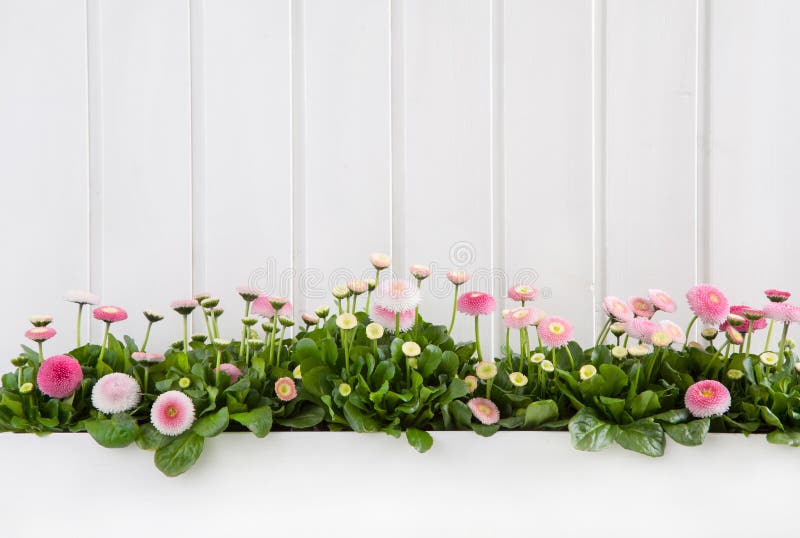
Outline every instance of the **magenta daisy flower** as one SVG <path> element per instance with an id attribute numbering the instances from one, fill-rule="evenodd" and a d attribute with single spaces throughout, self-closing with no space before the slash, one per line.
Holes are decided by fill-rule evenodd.
<path id="1" fill-rule="evenodd" d="M 496 311 L 496 301 L 492 295 L 482 292 L 468 292 L 461 295 L 458 300 L 457 307 L 459 312 L 472 316 L 486 315 Z"/>
<path id="2" fill-rule="evenodd" d="M 528 307 L 522 307 L 508 311 L 503 317 L 504 326 L 508 328 L 517 329 L 521 329 L 533 325 L 536 320 L 536 310 Z"/>
<path id="3" fill-rule="evenodd" d="M 543 320 L 539 323 L 537 331 L 542 343 L 549 347 L 560 347 L 566 345 L 570 340 L 573 334 L 573 325 L 568 321 L 560 317 L 552 316 Z"/>
<path id="4" fill-rule="evenodd" d="M 477 419 L 482 423 L 486 425 L 491 425 L 496 424 L 499 420 L 500 414 L 497 405 L 492 401 L 485 398 L 476 397 L 470 399 L 467 404 L 473 415 Z"/>
<path id="5" fill-rule="evenodd" d="M 176 436 L 188 430 L 194 422 L 195 418 L 195 408 L 191 398 L 182 392 L 175 390 L 171 390 L 159 395 L 153 404 L 151 410 L 151 422 L 156 429 L 164 435 L 171 436 Z"/>
<path id="6" fill-rule="evenodd" d="M 231 378 L 231 382 L 234 383 L 244 374 L 237 366 L 229 363 L 222 363 L 219 367 L 220 371 L 226 374 Z"/>
<path id="7" fill-rule="evenodd" d="M 250 313 L 265 318 L 272 318 L 277 313 L 271 302 L 271 297 L 267 296 L 260 296 L 252 302 Z M 291 302 L 286 301 L 277 312 L 278 316 L 292 317 L 293 309 Z"/>
<path id="8" fill-rule="evenodd" d="M 767 324 L 763 311 L 757 310 L 745 305 L 735 305 L 730 307 L 730 314 L 740 316 L 744 321 L 735 327 L 735 329 L 742 333 L 747 333 L 750 329 L 751 321 L 753 325 L 753 331 L 764 329 Z M 724 332 L 731 324 L 727 320 L 721 324 L 719 330 Z M 748 316 L 757 318 L 759 313 L 761 317 L 757 319 L 750 320 Z"/>
<path id="9" fill-rule="evenodd" d="M 780 303 L 788 300 L 791 296 L 790 292 L 774 289 L 769 289 L 764 292 L 768 299 L 772 302 Z"/>
<path id="10" fill-rule="evenodd" d="M 120 307 L 114 306 L 101 306 L 94 309 L 93 313 L 93 317 L 98 320 L 108 323 L 113 323 L 125 320 L 128 316 L 127 312 Z"/>
<path id="11" fill-rule="evenodd" d="M 274 386 L 275 392 L 278 398 L 283 401 L 286 402 L 293 400 L 297 395 L 296 386 L 294 380 L 288 377 L 281 377 L 276 381 Z"/>
<path id="12" fill-rule="evenodd" d="M 370 319 L 390 331 L 394 331 L 396 323 L 396 313 L 389 310 L 378 305 L 373 305 L 370 312 Z M 400 313 L 400 330 L 406 332 L 413 326 L 415 319 L 415 313 L 414 309 L 409 309 Z"/>
<path id="13" fill-rule="evenodd" d="M 687 292 L 686 297 L 692 312 L 704 323 L 710 325 L 718 325 L 724 322 L 729 312 L 729 302 L 723 293 L 715 287 L 707 284 L 700 284 L 693 287 Z"/>
<path id="14" fill-rule="evenodd" d="M 515 301 L 534 301 L 538 294 L 538 289 L 532 286 L 526 285 L 515 285 L 508 289 L 508 297 Z"/>
<path id="15" fill-rule="evenodd" d="M 676 304 L 672 298 L 665 291 L 658 289 L 648 289 L 648 297 L 650 302 L 654 308 L 669 313 L 676 311 Z"/>
<path id="16" fill-rule="evenodd" d="M 419 289 L 408 280 L 400 279 L 383 281 L 376 290 L 375 299 L 375 304 L 395 313 L 402 312 L 415 308 L 420 303 L 421 297 Z"/>
<path id="17" fill-rule="evenodd" d="M 80 384 L 83 379 L 83 373 L 80 365 L 77 360 L 70 356 L 66 355 L 55 355 L 45 360 L 41 365 L 37 374 L 37 384 L 41 392 L 50 397 L 55 398 L 65 398 L 74 392 Z"/>
<path id="18" fill-rule="evenodd" d="M 650 302 L 650 301 L 642 297 L 638 297 L 634 296 L 629 298 L 629 303 L 635 315 L 640 317 L 649 318 L 655 313 L 654 306 Z"/>
<path id="19" fill-rule="evenodd" d="M 52 327 L 42 326 L 37 326 L 29 329 L 25 332 L 25 337 L 35 342 L 40 343 L 50 339 L 51 338 L 56 335 L 56 331 Z"/>
<path id="20" fill-rule="evenodd" d="M 616 320 L 622 322 L 627 322 L 631 320 L 634 315 L 629 305 L 624 301 L 614 296 L 607 296 L 603 302 L 602 308 L 605 313 Z"/>
<path id="21" fill-rule="evenodd" d="M 133 409 L 139 404 L 141 397 L 140 388 L 138 382 L 130 375 L 123 373 L 111 373 L 100 378 L 94 386 L 92 392 L 92 403 L 95 408 L 102 413 L 109 414 L 113 414 L 127 411 Z"/>
<path id="22" fill-rule="evenodd" d="M 727 388 L 719 382 L 714 380 L 704 380 L 691 385 L 687 390 L 685 397 L 685 406 L 694 417 L 700 418 L 704 418 L 722 415 L 727 412 L 730 407 L 731 401 L 731 396 Z"/>

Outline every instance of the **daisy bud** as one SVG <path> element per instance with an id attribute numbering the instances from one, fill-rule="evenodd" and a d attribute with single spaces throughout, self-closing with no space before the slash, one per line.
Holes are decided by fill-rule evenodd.
<path id="1" fill-rule="evenodd" d="M 258 351 L 264 347 L 264 341 L 259 338 L 251 338 L 247 340 L 247 342 L 248 346 L 255 351 Z"/>
<path id="2" fill-rule="evenodd" d="M 347 298 L 351 293 L 349 289 L 344 285 L 336 285 L 331 291 L 332 295 L 337 299 L 341 300 Z"/>
<path id="3" fill-rule="evenodd" d="M 21 394 L 26 394 L 31 393 L 34 387 L 33 383 L 30 382 L 26 382 L 21 385 L 19 390 Z"/>
<path id="4" fill-rule="evenodd" d="M 402 344 L 402 352 L 408 357 L 417 357 L 421 352 L 421 348 L 416 342 L 410 341 Z"/>
<path id="5" fill-rule="evenodd" d="M 193 342 L 202 343 L 206 341 L 208 335 L 200 333 L 196 333 L 191 335 L 191 339 Z"/>
<path id="6" fill-rule="evenodd" d="M 385 254 L 379 253 L 373 253 L 370 257 L 370 261 L 373 266 L 376 270 L 380 270 L 385 269 L 389 267 L 391 263 L 391 257 Z"/>
<path id="7" fill-rule="evenodd" d="M 743 335 L 734 328 L 736 326 L 731 325 L 725 330 L 727 340 L 734 345 L 741 345 L 744 341 Z"/>
<path id="8" fill-rule="evenodd" d="M 779 361 L 779 357 L 777 353 L 767 351 L 761 354 L 759 357 L 760 362 L 766 366 L 770 367 L 778 365 Z"/>
<path id="9" fill-rule="evenodd" d="M 316 309 L 315 312 L 316 315 L 323 319 L 327 318 L 330 310 L 328 306 L 321 306 Z"/>
<path id="10" fill-rule="evenodd" d="M 509 379 L 512 384 L 517 387 L 523 387 L 527 384 L 528 380 L 527 376 L 526 376 L 520 372 L 513 372 L 509 375 Z"/>
<path id="11" fill-rule="evenodd" d="M 730 326 L 734 327 L 738 327 L 744 324 L 747 320 L 742 316 L 735 314 L 728 314 L 727 319 Z"/>
<path id="12" fill-rule="evenodd" d="M 279 296 L 271 296 L 267 298 L 269 302 L 276 312 L 282 309 L 289 302 L 288 298 Z"/>
<path id="13" fill-rule="evenodd" d="M 366 326 L 366 334 L 369 340 L 375 340 L 379 339 L 383 336 L 384 332 L 384 327 L 377 323 L 372 322 Z"/>
<path id="14" fill-rule="evenodd" d="M 631 356 L 636 357 L 642 357 L 650 353 L 650 349 L 647 346 L 640 344 L 636 345 L 628 347 L 628 352 Z"/>
<path id="15" fill-rule="evenodd" d="M 350 395 L 352 391 L 352 387 L 347 383 L 341 383 L 338 387 L 338 391 L 341 396 L 346 397 Z"/>
<path id="16" fill-rule="evenodd" d="M 205 299 L 200 302 L 201 306 L 206 309 L 211 309 L 216 307 L 219 305 L 220 299 L 214 297 L 210 297 Z"/>
<path id="17" fill-rule="evenodd" d="M 473 392 L 477 389 L 478 385 L 478 381 L 476 377 L 472 375 L 467 375 L 464 379 L 468 387 L 469 393 Z"/>
<path id="18" fill-rule="evenodd" d="M 164 319 L 164 315 L 158 312 L 151 310 L 145 310 L 143 313 L 144 317 L 150 322 L 155 323 Z"/>
<path id="19" fill-rule="evenodd" d="M 496 364 L 492 361 L 483 361 L 478 363 L 475 367 L 475 371 L 478 378 L 483 380 L 487 380 L 491 379 L 495 377 L 497 373 L 497 368 Z"/>
<path id="20" fill-rule="evenodd" d="M 740 379 L 744 376 L 744 372 L 738 369 L 729 369 L 726 374 L 728 378 L 732 380 L 736 380 Z"/>
<path id="21" fill-rule="evenodd" d="M 224 312 L 224 308 L 218 306 L 211 309 L 210 314 L 215 318 L 219 318 Z"/>
<path id="22" fill-rule="evenodd" d="M 457 286 L 462 284 L 469 280 L 469 276 L 467 272 L 463 270 L 452 270 L 447 273 L 447 277 L 450 282 Z"/>
<path id="23" fill-rule="evenodd" d="M 213 345 L 218 348 L 220 349 L 228 346 L 232 343 L 230 339 L 216 338 L 214 339 L 213 340 Z"/>
<path id="24" fill-rule="evenodd" d="M 38 327 L 45 327 L 53 322 L 53 317 L 48 315 L 34 315 L 29 318 L 29 320 L 33 326 Z"/>
<path id="25" fill-rule="evenodd" d="M 742 316 L 751 321 L 757 321 L 763 318 L 765 315 L 764 311 L 756 309 L 746 308 L 742 310 Z"/>
<path id="26" fill-rule="evenodd" d="M 171 302 L 170 306 L 174 311 L 183 316 L 191 314 L 195 308 L 199 306 L 199 304 L 196 300 L 192 299 L 179 299 Z"/>
<path id="27" fill-rule="evenodd" d="M 618 337 L 624 334 L 626 330 L 625 323 L 621 322 L 614 322 L 610 327 L 610 331 L 614 336 Z"/>
<path id="28" fill-rule="evenodd" d="M 248 286 L 241 286 L 237 288 L 237 293 L 247 302 L 251 302 L 258 298 L 260 294 L 260 291 L 252 287 Z"/>
<path id="29" fill-rule="evenodd" d="M 258 318 L 251 316 L 247 316 L 249 317 L 245 317 L 241 318 L 241 322 L 247 327 L 251 327 L 258 323 Z"/>
<path id="30" fill-rule="evenodd" d="M 183 377 L 179 379 L 178 384 L 180 388 L 185 389 L 189 388 L 191 386 L 191 382 L 190 378 L 186 377 Z"/>
<path id="31" fill-rule="evenodd" d="M 302 374 L 301 367 L 302 366 L 298 365 L 293 369 L 293 377 L 296 379 L 302 379 Z"/>
<path id="32" fill-rule="evenodd" d="M 319 318 L 316 314 L 305 313 L 301 315 L 301 319 L 303 320 L 307 327 L 309 327 L 315 325 L 319 322 Z"/>
<path id="33" fill-rule="evenodd" d="M 423 280 L 427 278 L 431 273 L 430 267 L 423 265 L 415 264 L 410 266 L 409 270 L 412 275 L 418 280 Z"/>
<path id="34" fill-rule="evenodd" d="M 587 380 L 594 376 L 598 372 L 595 366 L 591 364 L 586 364 L 579 369 L 579 375 L 581 380 Z"/>
<path id="35" fill-rule="evenodd" d="M 356 316 L 350 313 L 344 313 L 336 318 L 336 324 L 339 329 L 346 330 L 350 330 L 355 328 L 358 324 Z"/>
<path id="36" fill-rule="evenodd" d="M 787 338 L 785 342 L 786 347 L 789 349 L 793 349 L 797 346 L 796 345 L 795 341 L 791 338 Z"/>
<path id="37" fill-rule="evenodd" d="M 617 359 L 624 359 L 628 354 L 628 350 L 623 346 L 614 346 L 611 351 L 612 356 Z"/>
<path id="38" fill-rule="evenodd" d="M 418 359 L 415 357 L 411 357 L 407 358 L 407 363 L 410 369 L 417 369 L 418 367 Z"/>
<path id="39" fill-rule="evenodd" d="M 771 302 L 779 303 L 787 301 L 790 297 L 792 293 L 775 289 L 769 289 L 765 291 L 765 294 Z"/>
<path id="40" fill-rule="evenodd" d="M 290 327 L 295 325 L 295 321 L 290 318 L 283 316 L 279 316 L 278 320 L 280 324 L 284 327 Z"/>
<path id="41" fill-rule="evenodd" d="M 545 355 L 542 353 L 534 353 L 530 358 L 531 362 L 535 364 L 539 364 L 545 360 Z"/>
<path id="42" fill-rule="evenodd" d="M 550 372 L 554 372 L 555 368 L 553 364 L 550 360 L 546 359 L 541 361 L 540 366 L 542 370 L 549 373 Z"/>
<path id="43" fill-rule="evenodd" d="M 704 349 L 704 347 L 702 345 L 695 341 L 690 341 L 687 347 L 694 348 L 703 351 Z"/>
<path id="44" fill-rule="evenodd" d="M 376 279 L 372 278 L 367 278 L 369 279 L 365 279 L 369 291 L 374 291 L 377 285 Z"/>
<path id="45" fill-rule="evenodd" d="M 210 293 L 206 293 L 202 292 L 203 293 L 198 293 L 193 296 L 193 297 L 198 303 L 202 304 L 202 301 L 211 297 Z"/>
<path id="46" fill-rule="evenodd" d="M 710 327 L 702 329 L 701 334 L 702 337 L 712 343 L 717 336 L 719 332 L 716 328 Z"/>
<path id="47" fill-rule="evenodd" d="M 368 286 L 367 282 L 361 279 L 352 279 L 347 282 L 348 288 L 353 294 L 357 296 L 367 291 L 368 290 Z"/>
<path id="48" fill-rule="evenodd" d="M 27 365 L 28 359 L 22 355 L 11 360 L 12 365 L 16 367 L 20 367 L 25 365 L 26 363 Z"/>
<path id="49" fill-rule="evenodd" d="M 183 350 L 183 346 L 184 344 L 182 340 L 178 340 L 180 341 L 176 341 L 171 344 L 171 348 L 177 350 Z"/>
<path id="50" fill-rule="evenodd" d="M 272 326 L 270 323 L 266 322 L 262 322 L 261 325 L 262 330 L 266 332 L 271 332 L 272 328 Z"/>

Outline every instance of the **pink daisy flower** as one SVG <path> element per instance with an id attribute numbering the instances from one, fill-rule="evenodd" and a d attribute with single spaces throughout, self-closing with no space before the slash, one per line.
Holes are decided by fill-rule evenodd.
<path id="1" fill-rule="evenodd" d="M 629 322 L 634 316 L 633 312 L 628 304 L 617 297 L 613 296 L 607 296 L 603 302 L 602 309 L 607 315 L 621 322 Z"/>
<path id="2" fill-rule="evenodd" d="M 195 408 L 191 399 L 185 393 L 175 390 L 171 390 L 159 395 L 153 404 L 151 410 L 151 422 L 156 429 L 164 435 L 171 436 L 176 436 L 188 430 L 194 422 L 195 418 Z"/>
<path id="3" fill-rule="evenodd" d="M 536 313 L 534 309 L 525 307 L 513 309 L 508 311 L 503 317 L 505 327 L 515 329 L 522 329 L 533 324 L 536 319 Z"/>
<path id="4" fill-rule="evenodd" d="M 650 302 L 654 308 L 669 313 L 676 311 L 676 304 L 672 298 L 664 291 L 659 289 L 648 289 L 648 295 Z"/>
<path id="5" fill-rule="evenodd" d="M 629 298 L 629 303 L 635 315 L 640 317 L 649 318 L 655 313 L 654 306 L 650 302 L 650 301 L 642 297 L 638 297 L 634 296 Z"/>
<path id="6" fill-rule="evenodd" d="M 288 377 L 282 377 L 277 380 L 274 386 L 277 397 L 281 400 L 287 402 L 293 400 L 297 396 L 297 392 L 294 380 Z"/>
<path id="7" fill-rule="evenodd" d="M 155 363 L 159 363 L 164 361 L 165 359 L 164 355 L 159 353 L 154 353 L 137 351 L 131 354 L 131 359 L 138 362 Z"/>
<path id="8" fill-rule="evenodd" d="M 773 302 L 765 305 L 762 310 L 767 318 L 782 322 L 800 322 L 800 306 L 798 306 L 784 302 Z"/>
<path id="9" fill-rule="evenodd" d="M 131 376 L 124 373 L 111 373 L 100 378 L 94 386 L 92 392 L 92 403 L 95 408 L 102 413 L 109 414 L 113 414 L 127 411 L 134 408 L 139 404 L 141 397 L 139 383 Z"/>
<path id="10" fill-rule="evenodd" d="M 571 323 L 564 319 L 556 316 L 552 316 L 543 320 L 539 323 L 537 333 L 544 344 L 549 347 L 560 347 L 567 344 L 570 340 L 573 334 L 573 327 Z"/>
<path id="11" fill-rule="evenodd" d="M 715 287 L 707 284 L 700 284 L 693 287 L 687 292 L 686 297 L 692 312 L 704 323 L 710 325 L 718 325 L 724 322 L 729 312 L 729 302 L 723 293 Z"/>
<path id="12" fill-rule="evenodd" d="M 409 281 L 404 279 L 396 279 L 381 282 L 375 293 L 375 304 L 384 308 L 392 312 L 404 312 L 410 309 L 414 309 L 421 302 L 421 297 L 419 289 Z"/>
<path id="13" fill-rule="evenodd" d="M 482 423 L 486 425 L 491 425 L 496 424 L 499 420 L 500 414 L 497 405 L 489 399 L 476 397 L 469 400 L 467 404 L 473 415 L 477 419 Z"/>
<path id="14" fill-rule="evenodd" d="M 667 332 L 670 336 L 673 342 L 679 342 L 684 340 L 685 336 L 684 332 L 680 326 L 673 322 L 669 320 L 664 320 L 660 322 L 660 324 L 663 330 Z"/>
<path id="15" fill-rule="evenodd" d="M 749 329 L 751 322 L 745 314 L 746 312 L 751 314 L 757 312 L 761 314 L 761 318 L 752 321 L 753 325 L 753 331 L 764 329 L 767 325 L 767 321 L 763 317 L 764 312 L 755 310 L 748 306 L 744 305 L 735 305 L 730 307 L 730 313 L 741 317 L 745 321 L 734 328 L 741 333 L 747 333 Z M 722 331 L 726 331 L 730 324 L 727 320 L 721 324 L 719 330 Z"/>
<path id="16" fill-rule="evenodd" d="M 694 417 L 700 418 L 704 418 L 722 415 L 727 412 L 730 407 L 731 401 L 731 396 L 727 388 L 719 382 L 714 380 L 704 380 L 691 385 L 687 390 L 685 397 L 685 406 Z"/>
<path id="17" fill-rule="evenodd" d="M 412 264 L 409 269 L 410 273 L 418 280 L 423 280 L 428 277 L 431 273 L 431 268 L 428 266 L 416 264 Z"/>
<path id="18" fill-rule="evenodd" d="M 70 356 L 66 355 L 55 355 L 45 360 L 41 365 L 37 374 L 37 384 L 41 392 L 50 397 L 55 398 L 64 398 L 73 393 L 80 384 L 83 379 L 83 373 L 80 365 L 77 360 Z"/>
<path id="19" fill-rule="evenodd" d="M 361 279 L 351 279 L 347 282 L 347 286 L 350 291 L 357 295 L 366 292 L 368 288 L 368 285 L 366 281 Z"/>
<path id="20" fill-rule="evenodd" d="M 463 284 L 469 280 L 469 275 L 466 271 L 462 270 L 452 270 L 447 273 L 447 277 L 450 282 L 457 286 Z"/>
<path id="21" fill-rule="evenodd" d="M 260 296 L 251 303 L 251 314 L 270 319 L 276 314 L 276 310 L 272 305 L 269 296 Z M 291 302 L 286 302 L 277 312 L 278 316 L 292 317 L 293 309 Z"/>
<path id="22" fill-rule="evenodd" d="M 656 322 L 646 318 L 640 317 L 636 317 L 626 324 L 626 333 L 632 338 L 644 341 L 649 343 L 650 335 L 654 332 L 661 329 L 661 326 Z"/>
<path id="23" fill-rule="evenodd" d="M 396 322 L 396 313 L 378 305 L 372 305 L 370 312 L 370 319 L 383 327 L 389 331 L 394 331 Z M 400 313 L 400 331 L 407 331 L 413 326 L 415 319 L 415 310 L 412 308 Z"/>
<path id="24" fill-rule="evenodd" d="M 788 300 L 791 296 L 790 292 L 774 289 L 769 289 L 764 292 L 768 299 L 772 302 L 780 303 Z"/>
<path id="25" fill-rule="evenodd" d="M 380 270 L 388 268 L 391 264 L 391 257 L 385 254 L 379 253 L 374 253 L 370 255 L 370 261 L 373 266 L 376 270 Z"/>
<path id="26" fill-rule="evenodd" d="M 311 313 L 304 313 L 301 315 L 301 319 L 308 325 L 316 325 L 319 321 L 320 318 L 316 315 Z"/>
<path id="27" fill-rule="evenodd" d="M 462 313 L 472 316 L 485 315 L 492 313 L 496 310 L 496 300 L 489 294 L 482 292 L 467 292 L 460 296 L 457 303 L 457 310 Z"/>
<path id="28" fill-rule="evenodd" d="M 114 306 L 101 306 L 93 310 L 93 317 L 98 320 L 108 323 L 113 323 L 125 320 L 128 316 L 127 312 L 120 307 Z"/>
<path id="29" fill-rule="evenodd" d="M 219 367 L 220 371 L 226 374 L 231 378 L 231 382 L 234 383 L 244 374 L 237 366 L 229 363 L 222 363 Z"/>
<path id="30" fill-rule="evenodd" d="M 744 343 L 744 338 L 742 334 L 734 326 L 729 326 L 725 331 L 726 337 L 730 343 L 736 345 L 740 345 Z"/>
<path id="31" fill-rule="evenodd" d="M 180 299 L 174 300 L 170 303 L 170 308 L 177 312 L 179 314 L 184 316 L 191 314 L 193 310 L 199 306 L 198 300 L 193 299 Z"/>
<path id="32" fill-rule="evenodd" d="M 52 327 L 42 326 L 37 326 L 27 330 L 24 334 L 25 337 L 35 342 L 40 343 L 50 339 L 51 338 L 56 335 L 56 331 Z"/>
<path id="33" fill-rule="evenodd" d="M 508 297 L 515 301 L 534 301 L 538 294 L 538 289 L 532 286 L 526 285 L 516 285 L 508 289 Z"/>

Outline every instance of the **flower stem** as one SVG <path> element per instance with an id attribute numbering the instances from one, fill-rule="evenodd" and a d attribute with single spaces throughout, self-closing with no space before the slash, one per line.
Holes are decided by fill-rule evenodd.
<path id="1" fill-rule="evenodd" d="M 350 372 L 349 368 L 350 348 L 348 344 L 349 336 L 350 331 L 342 331 L 342 347 L 344 348 L 345 356 L 345 363 L 346 377 L 350 378 L 349 377 Z"/>
<path id="2" fill-rule="evenodd" d="M 597 347 L 604 343 L 606 337 L 610 328 L 611 323 L 613 318 L 609 317 L 602 329 L 594 346 Z"/>
<path id="3" fill-rule="evenodd" d="M 779 346 L 779 364 L 782 363 L 785 358 L 784 355 L 788 330 L 790 322 L 786 321 L 788 322 L 784 322 L 784 326 Z"/>
<path id="4" fill-rule="evenodd" d="M 100 355 L 97 362 L 98 374 L 99 376 L 99 366 L 103 363 L 103 359 L 106 351 L 107 344 L 110 327 L 110 322 L 105 322 L 105 328 Z"/>
<path id="5" fill-rule="evenodd" d="M 338 313 L 339 315 L 343 314 L 341 299 L 337 298 L 337 303 Z"/>
<path id="6" fill-rule="evenodd" d="M 691 328 L 692 328 L 697 319 L 697 315 L 693 316 L 686 330 L 685 334 L 685 338 L 684 349 L 688 346 L 688 342 L 690 335 Z"/>
<path id="7" fill-rule="evenodd" d="M 39 364 L 42 364 L 44 360 L 43 353 L 43 345 L 42 341 L 38 341 L 37 344 L 38 344 L 39 358 Z"/>
<path id="8" fill-rule="evenodd" d="M 750 354 L 751 341 L 754 322 L 754 321 L 750 320 L 748 326 L 747 336 L 746 349 L 745 353 L 748 355 Z"/>
<path id="9" fill-rule="evenodd" d="M 144 369 L 144 374 L 143 393 L 147 393 L 149 378 L 149 366 L 145 366 Z"/>
<path id="10" fill-rule="evenodd" d="M 510 328 L 506 327 L 505 342 L 505 352 L 506 358 L 509 364 L 511 364 L 512 359 L 512 355 L 510 345 Z"/>
<path id="11" fill-rule="evenodd" d="M 242 335 L 239 350 L 239 357 L 243 356 L 245 351 L 245 341 L 247 337 L 247 326 L 242 322 Z M 249 316 L 250 306 L 250 301 L 245 301 L 245 305 L 244 316 L 245 318 Z"/>
<path id="12" fill-rule="evenodd" d="M 400 313 L 396 311 L 395 316 L 395 337 L 399 337 L 400 329 Z"/>
<path id="13" fill-rule="evenodd" d="M 152 321 L 148 321 L 147 329 L 146 330 L 141 349 L 141 352 L 145 352 L 146 347 L 148 342 L 151 329 L 153 323 Z"/>
<path id="14" fill-rule="evenodd" d="M 215 375 L 215 385 L 219 385 L 220 380 L 220 376 L 221 354 L 221 350 L 219 347 L 217 350 L 216 362 Z"/>
<path id="15" fill-rule="evenodd" d="M 451 334 L 453 329 L 456 316 L 457 307 L 458 293 L 458 289 L 459 285 L 457 283 L 455 286 L 453 306 L 450 325 L 448 329 L 448 336 L 452 335 Z"/>
<path id="16" fill-rule="evenodd" d="M 771 319 L 770 322 L 766 339 L 766 341 L 764 349 L 765 352 L 768 351 L 769 346 L 771 341 L 772 331 L 773 333 L 774 320 Z"/>
<path id="17" fill-rule="evenodd" d="M 482 355 L 480 339 L 479 322 L 479 316 L 475 316 L 475 333 L 476 343 L 477 357 L 479 361 L 483 361 Z"/>
<path id="18" fill-rule="evenodd" d="M 354 295 L 353 298 L 351 309 L 351 313 L 355 314 L 357 307 L 357 301 L 358 295 Z"/>
<path id="19" fill-rule="evenodd" d="M 493 378 L 491 378 L 487 380 L 486 385 L 486 397 L 487 399 L 491 399 L 491 391 L 493 384 Z"/>
<path id="20" fill-rule="evenodd" d="M 77 347 L 81 347 L 81 330 L 82 310 L 85 304 L 79 303 L 78 304 L 77 326 L 76 337 L 77 343 Z"/>
<path id="21" fill-rule="evenodd" d="M 268 359 L 268 363 L 271 367 L 272 363 L 272 359 L 274 354 L 274 337 L 276 332 L 277 324 L 277 320 L 278 318 L 277 313 L 273 317 L 273 321 L 270 340 L 270 346 Z"/>
<path id="22" fill-rule="evenodd" d="M 209 316 L 204 308 L 201 308 L 201 309 L 203 313 L 204 321 L 207 329 L 207 333 L 210 340 L 213 340 L 214 337 L 211 325 L 209 320 Z"/>
<path id="23" fill-rule="evenodd" d="M 183 321 L 183 334 L 184 348 L 184 352 L 188 354 L 189 349 L 188 342 L 188 315 L 182 315 Z"/>
<path id="24" fill-rule="evenodd" d="M 569 357 L 571 366 L 571 370 L 575 370 L 575 365 L 574 361 L 573 356 L 570 349 L 568 344 L 564 346 L 566 350 Z"/>
<path id="25" fill-rule="evenodd" d="M 276 362 L 277 365 L 280 365 L 280 360 L 282 349 L 282 341 L 283 343 L 286 327 L 282 325 L 282 328 L 279 342 L 278 343 L 278 348 Z"/>

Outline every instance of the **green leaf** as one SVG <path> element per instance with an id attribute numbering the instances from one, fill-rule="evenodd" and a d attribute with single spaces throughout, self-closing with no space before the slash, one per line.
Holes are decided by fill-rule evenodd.
<path id="1" fill-rule="evenodd" d="M 318 362 L 322 360 L 320 351 L 316 343 L 311 338 L 303 338 L 296 343 L 294 349 L 294 354 L 293 359 L 301 363 L 305 360 L 310 359 L 318 361 Z"/>
<path id="2" fill-rule="evenodd" d="M 527 428 L 537 428 L 542 424 L 558 418 L 559 412 L 557 404 L 552 400 L 533 401 L 527 406 L 524 419 L 524 426 Z"/>
<path id="3" fill-rule="evenodd" d="M 779 418 L 767 407 L 762 405 L 763 406 L 759 406 L 760 410 L 761 416 L 765 423 L 769 425 L 777 428 L 783 431 L 784 427 Z"/>
<path id="4" fill-rule="evenodd" d="M 599 364 L 598 371 L 603 377 L 606 384 L 603 396 L 612 396 L 617 394 L 628 384 L 628 377 L 622 369 L 613 364 Z"/>
<path id="5" fill-rule="evenodd" d="M 453 400 L 448 406 L 449 409 L 457 427 L 464 429 L 466 429 L 470 427 L 472 417 L 472 413 L 466 404 L 460 400 Z"/>
<path id="6" fill-rule="evenodd" d="M 300 412 L 290 417 L 275 418 L 275 422 L 283 426 L 297 429 L 308 428 L 315 426 L 324 420 L 325 412 L 321 407 L 315 405 L 306 407 Z"/>
<path id="7" fill-rule="evenodd" d="M 658 421 L 665 422 L 671 424 L 675 424 L 683 422 L 687 420 L 690 416 L 688 411 L 685 407 L 680 409 L 674 409 L 654 415 L 651 418 Z"/>
<path id="8" fill-rule="evenodd" d="M 193 431 L 190 430 L 178 436 L 173 441 L 155 451 L 155 466 L 167 476 L 176 476 L 183 473 L 193 466 L 202 453 L 204 446 L 204 438 Z"/>
<path id="9" fill-rule="evenodd" d="M 705 418 L 684 423 L 675 424 L 667 423 L 662 423 L 662 427 L 668 436 L 675 441 L 686 446 L 696 446 L 700 445 L 704 442 L 710 426 L 710 419 Z"/>
<path id="10" fill-rule="evenodd" d="M 443 405 L 466 395 L 469 393 L 469 387 L 467 383 L 460 379 L 453 379 L 450 383 L 447 389 L 441 396 L 438 402 Z"/>
<path id="11" fill-rule="evenodd" d="M 588 407 L 584 407 L 573 416 L 569 423 L 568 429 L 570 433 L 573 446 L 579 450 L 596 451 L 604 449 L 614 441 L 618 432 L 618 427 L 607 423 L 598 418 L 595 411 Z"/>
<path id="12" fill-rule="evenodd" d="M 196 421 L 192 428 L 194 432 L 203 437 L 213 437 L 223 432 L 228 427 L 229 421 L 229 412 L 227 407 L 224 407 L 217 412 L 205 416 Z"/>
<path id="13" fill-rule="evenodd" d="M 151 423 L 145 423 L 139 427 L 139 434 L 136 439 L 136 443 L 138 447 L 144 450 L 155 450 L 167 444 L 172 441 L 171 437 L 164 435 L 157 431 Z"/>
<path id="14" fill-rule="evenodd" d="M 131 416 L 126 413 L 117 413 L 109 419 L 101 418 L 83 421 L 86 429 L 98 444 L 107 448 L 121 448 L 129 445 L 136 440 L 138 433 L 137 423 Z"/>
<path id="15" fill-rule="evenodd" d="M 418 365 L 419 363 L 419 371 L 423 378 L 426 378 L 435 372 L 441 363 L 442 359 L 442 352 L 439 347 L 432 345 L 427 345 L 419 357 Z"/>
<path id="16" fill-rule="evenodd" d="M 230 415 L 230 419 L 235 421 L 246 427 L 258 437 L 263 438 L 270 432 L 272 425 L 272 410 L 267 406 L 262 406 L 247 412 Z"/>
<path id="17" fill-rule="evenodd" d="M 775 430 L 769 433 L 766 437 L 768 442 L 775 444 L 783 444 L 794 447 L 800 446 L 800 431 L 787 429 L 783 431 Z"/>
<path id="18" fill-rule="evenodd" d="M 478 424 L 470 424 L 473 431 L 479 435 L 485 437 L 489 437 L 495 434 L 499 430 L 500 426 L 499 424 L 490 425 Z"/>
<path id="19" fill-rule="evenodd" d="M 380 431 L 380 424 L 377 420 L 366 414 L 355 406 L 349 398 L 344 407 L 344 415 L 346 419 L 353 431 L 361 433 L 370 432 L 376 432 Z"/>
<path id="20" fill-rule="evenodd" d="M 619 432 L 616 438 L 617 443 L 625 448 L 648 456 L 655 457 L 662 456 L 664 452 L 665 442 L 665 436 L 661 425 L 649 419 L 645 419 L 619 427 Z"/>
<path id="21" fill-rule="evenodd" d="M 634 397 L 631 404 L 631 413 L 634 419 L 642 418 L 652 414 L 660 409 L 660 403 L 657 394 L 650 390 L 646 390 Z"/>
<path id="22" fill-rule="evenodd" d="M 406 437 L 409 444 L 416 450 L 421 453 L 423 453 L 430 449 L 433 443 L 433 440 L 431 436 L 428 432 L 414 428 L 408 428 L 406 431 Z"/>

